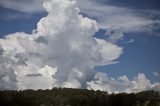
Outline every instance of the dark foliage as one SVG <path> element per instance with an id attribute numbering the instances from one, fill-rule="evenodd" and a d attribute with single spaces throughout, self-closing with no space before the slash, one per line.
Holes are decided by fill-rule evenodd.
<path id="1" fill-rule="evenodd" d="M 35 90 L 16 91 L 0 91 L 0 106 L 160 106 L 160 94 L 159 92 L 151 91 L 146 91 L 135 94 L 134 93 L 128 94 L 124 93 L 114 94 L 110 94 L 110 95 L 106 92 L 89 90 L 83 89 L 78 89 L 60 88 L 55 88 L 51 90 L 41 90 L 33 91 Z"/>

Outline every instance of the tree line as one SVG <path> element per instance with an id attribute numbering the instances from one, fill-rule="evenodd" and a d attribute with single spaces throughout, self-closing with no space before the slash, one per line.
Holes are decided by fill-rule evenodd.
<path id="1" fill-rule="evenodd" d="M 51 90 L 34 90 L 14 91 L 9 90 L 1 91 L 0 92 L 0 106 L 160 106 L 160 92 L 152 91 L 154 90 L 149 91 L 145 91 L 138 93 L 131 93 L 129 94 L 125 93 L 113 94 L 115 93 L 109 94 L 107 92 L 96 90 L 98 91 L 84 89 L 80 89 L 62 88 L 54 88 Z"/>

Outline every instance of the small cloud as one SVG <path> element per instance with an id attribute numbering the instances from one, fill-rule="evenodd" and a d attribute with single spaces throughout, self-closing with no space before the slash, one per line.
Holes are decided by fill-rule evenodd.
<path id="1" fill-rule="evenodd" d="M 113 43 L 115 43 L 119 41 L 119 40 L 123 40 L 124 35 L 123 32 L 123 28 L 119 27 L 113 27 L 115 28 L 108 29 L 108 30 L 105 35 L 108 36 L 108 40 L 112 42 Z"/>
<path id="2" fill-rule="evenodd" d="M 153 72 L 153 75 L 158 77 L 159 75 L 159 73 L 157 72 Z"/>
<path id="3" fill-rule="evenodd" d="M 135 42 L 135 39 L 131 38 L 133 39 L 131 39 L 128 41 L 127 42 L 127 43 L 131 43 Z"/>

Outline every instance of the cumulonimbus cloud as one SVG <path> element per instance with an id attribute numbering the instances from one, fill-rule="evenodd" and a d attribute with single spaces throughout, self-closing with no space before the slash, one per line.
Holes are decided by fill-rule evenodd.
<path id="1" fill-rule="evenodd" d="M 40 20 L 37 25 L 37 29 L 31 34 L 27 34 L 22 32 L 19 32 L 7 35 L 4 39 L 0 39 L 0 88 L 1 90 L 8 89 L 50 89 L 54 87 L 62 87 L 83 88 L 94 89 L 98 86 L 103 85 L 104 89 L 99 88 L 99 89 L 114 92 L 117 90 L 112 90 L 117 86 L 121 86 L 122 89 L 116 91 L 123 91 L 126 89 L 130 89 L 130 85 L 136 85 L 139 81 L 139 75 L 143 80 L 142 85 L 144 81 L 146 85 L 144 88 L 140 88 L 140 90 L 150 89 L 151 85 L 150 83 L 143 74 L 138 75 L 137 79 L 131 81 L 127 80 L 127 77 L 123 77 L 117 80 L 112 79 L 112 83 L 108 83 L 108 76 L 104 73 L 100 74 L 93 70 L 95 66 L 111 64 L 123 53 L 123 48 L 109 42 L 105 40 L 92 37 L 99 29 L 95 20 L 90 19 L 79 14 L 80 11 L 76 4 L 75 0 L 48 0 L 43 3 L 44 7 L 48 13 L 48 15 Z"/>

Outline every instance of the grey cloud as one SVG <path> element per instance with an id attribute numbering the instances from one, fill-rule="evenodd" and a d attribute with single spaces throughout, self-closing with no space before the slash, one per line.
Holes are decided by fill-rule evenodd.
<path id="1" fill-rule="evenodd" d="M 4 50 L 3 49 L 1 45 L 0 46 L 0 55 L 3 55 Z"/>
<path id="2" fill-rule="evenodd" d="M 48 44 L 48 39 L 43 36 L 39 36 L 36 40 L 36 42 L 41 43 Z"/>
<path id="3" fill-rule="evenodd" d="M 160 92 L 160 83 L 155 83 L 152 87 L 153 90 L 158 91 Z"/>
<path id="4" fill-rule="evenodd" d="M 36 74 L 27 74 L 26 77 L 41 77 L 43 75 L 39 73 Z"/>

